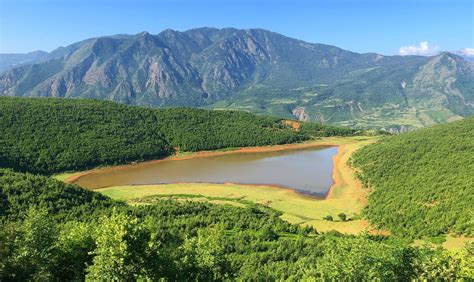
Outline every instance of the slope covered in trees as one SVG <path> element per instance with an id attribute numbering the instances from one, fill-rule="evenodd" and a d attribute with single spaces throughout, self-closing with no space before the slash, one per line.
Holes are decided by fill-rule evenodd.
<path id="1" fill-rule="evenodd" d="M 0 205 L 1 209 L 0 214 L 12 220 L 20 219 L 24 217 L 30 207 L 34 206 L 45 210 L 50 214 L 58 218 L 74 218 L 83 216 L 92 212 L 100 208 L 106 208 L 120 204 L 99 193 L 94 193 L 88 190 L 82 189 L 75 185 L 65 184 L 54 179 L 27 173 L 17 173 L 7 169 L 0 169 Z"/>
<path id="2" fill-rule="evenodd" d="M 128 106 L 107 102 L 91 100 L 45 99 L 12 98 L 0 97 L 0 166 L 13 168 L 18 170 L 48 174 L 61 171 L 85 169 L 101 165 L 110 165 L 163 157 L 169 155 L 176 149 L 187 151 L 209 150 L 228 147 L 268 145 L 290 143 L 309 139 L 309 134 L 295 131 L 281 123 L 281 119 L 259 116 L 243 112 L 231 111 L 214 111 L 182 108 L 170 109 L 152 109 Z M 332 128 L 325 135 L 339 134 Z M 347 136 L 347 129 L 340 132 Z"/>
<path id="3" fill-rule="evenodd" d="M 360 170 L 359 176 L 362 181 L 373 190 L 370 196 L 365 212 L 366 217 L 373 223 L 396 234 L 411 237 L 434 236 L 451 232 L 470 236 L 474 236 L 474 224 L 472 210 L 474 199 L 474 118 L 468 118 L 463 120 L 386 138 L 375 144 L 362 148 L 353 155 L 353 165 Z"/>
<path id="4" fill-rule="evenodd" d="M 153 205 L 131 207 L 123 203 L 115 203 L 106 197 L 45 177 L 2 170 L 0 174 L 0 193 L 2 199 L 0 209 L 0 281 L 15 280 L 63 281 L 78 280 L 158 280 L 162 278 L 169 280 L 279 280 L 283 279 L 302 280 L 315 279 L 338 280 L 382 280 L 443 279 L 450 280 L 462 278 L 468 280 L 473 278 L 473 247 L 457 252 L 413 247 L 387 238 L 368 236 L 345 236 L 333 233 L 320 235 L 310 228 L 304 228 L 282 221 L 275 211 L 258 205 L 242 208 L 193 202 L 158 201 Z M 91 213 L 74 213 L 86 209 Z"/>
<path id="5" fill-rule="evenodd" d="M 171 147 L 160 129 L 153 111 L 144 109 L 116 105 L 112 103 L 82 100 L 73 101 L 54 99 L 34 99 L 0 98 L 0 130 L 2 134 L 0 138 L 0 166 L 33 172 L 48 173 L 93 167 L 103 164 L 113 164 L 166 156 L 171 152 Z"/>

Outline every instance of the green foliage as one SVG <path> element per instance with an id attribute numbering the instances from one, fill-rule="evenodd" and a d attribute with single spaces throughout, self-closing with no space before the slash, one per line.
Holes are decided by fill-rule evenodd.
<path id="1" fill-rule="evenodd" d="M 352 136 L 357 134 L 357 131 L 349 128 L 340 127 L 320 124 L 321 123 L 309 122 L 302 122 L 301 125 L 301 132 L 306 133 L 312 136 L 318 137 L 341 136 Z"/>
<path id="2" fill-rule="evenodd" d="M 9 98 L 1 97 L 0 105 L 0 166 L 13 168 L 19 170 L 46 174 L 69 170 L 78 170 L 102 165 L 122 163 L 166 156 L 171 152 L 171 148 L 160 130 L 154 111 L 150 110 L 124 106 L 106 102 L 87 100 L 33 99 Z"/>
<path id="3" fill-rule="evenodd" d="M 296 132 L 281 123 L 281 119 L 272 117 L 261 116 L 239 111 L 215 111 L 185 108 L 176 108 L 174 109 L 160 109 L 155 111 L 161 130 L 172 145 L 180 150 L 189 151 L 212 150 L 231 147 L 238 147 L 272 145 L 290 143 L 307 140 L 310 136 L 302 132 Z"/>
<path id="4" fill-rule="evenodd" d="M 225 256 L 226 252 L 226 237 L 223 230 L 218 227 L 216 228 L 202 229 L 198 230 L 197 236 L 188 238 L 185 239 L 181 247 L 183 268 L 189 273 L 196 273 L 195 279 L 202 281 L 207 280 L 220 280 L 226 277 L 230 267 L 228 262 Z"/>
<path id="5" fill-rule="evenodd" d="M 433 281 L 436 280 L 450 280 L 452 281 L 457 280 L 472 281 L 474 278 L 474 243 L 470 243 L 463 249 L 459 251 L 444 251 L 441 249 L 422 248 L 417 250 L 418 253 L 414 262 L 416 274 L 421 280 Z"/>
<path id="6" fill-rule="evenodd" d="M 101 194 L 82 189 L 75 185 L 65 184 L 55 179 L 27 173 L 17 173 L 10 170 L 0 169 L 0 195 L 3 195 L 3 199 L 0 203 L 0 214 L 12 220 L 21 219 L 25 217 L 30 207 L 34 207 L 45 210 L 54 216 L 60 218 L 68 218 L 70 219 L 87 215 L 92 213 L 96 210 L 104 209 L 113 205 L 120 205 L 120 203 L 116 203 L 107 197 Z"/>
<path id="7" fill-rule="evenodd" d="M 109 102 L 89 100 L 42 99 L 12 98 L 0 97 L 0 166 L 13 168 L 17 170 L 47 174 L 70 170 L 79 170 L 104 165 L 111 165 L 164 157 L 172 153 L 175 148 L 185 151 L 209 150 L 232 147 L 268 145 L 290 143 L 308 139 L 309 135 L 294 131 L 282 125 L 279 118 L 262 117 L 243 112 L 231 111 L 214 111 L 182 108 L 157 110 L 121 105 Z"/>
<path id="8" fill-rule="evenodd" d="M 388 238 L 366 235 L 346 236 L 333 232 L 320 235 L 313 230 L 289 224 L 279 218 L 279 213 L 259 205 L 243 208 L 205 203 L 165 200 L 139 206 L 116 205 L 108 207 L 95 206 L 85 200 L 68 185 L 58 182 L 63 195 L 71 194 L 68 198 L 76 198 L 65 211 L 59 202 L 53 200 L 51 209 L 28 208 L 25 214 L 12 216 L 13 209 L 0 218 L 0 280 L 36 280 L 55 281 L 102 280 L 222 280 L 409 280 L 421 278 L 431 280 L 474 279 L 473 258 L 474 245 L 468 245 L 466 249 L 453 252 L 425 247 L 413 247 Z M 39 208 L 45 205 L 41 202 L 50 202 L 48 189 L 38 189 L 39 193 L 30 196 Z M 15 197 L 21 199 L 27 191 L 23 186 L 35 189 L 31 182 L 18 178 Z M 81 205 L 92 209 L 90 214 L 79 214 L 74 218 L 57 215 L 67 214 L 69 209 L 82 210 Z M 10 190 L 7 199 L 12 198 Z"/>
<path id="9" fill-rule="evenodd" d="M 474 200 L 474 118 L 468 118 L 463 120 L 386 138 L 377 143 L 363 148 L 355 153 L 352 158 L 352 164 L 361 171 L 357 174 L 364 184 L 372 189 L 367 207 L 364 215 L 374 224 L 382 228 L 390 230 L 394 234 L 412 238 L 428 236 L 433 237 L 451 232 L 470 236 L 474 236 L 474 222 L 472 216 L 472 208 Z"/>
<path id="10" fill-rule="evenodd" d="M 347 215 L 344 213 L 339 213 L 338 216 L 339 219 L 344 222 L 345 221 L 347 220 Z"/>
<path id="11" fill-rule="evenodd" d="M 22 280 L 28 278 L 35 280 L 46 280 L 51 279 L 55 256 L 55 242 L 57 238 L 57 227 L 54 222 L 49 218 L 46 210 L 39 210 L 30 208 L 24 220 L 18 229 L 18 232 L 13 243 L 16 249 L 12 258 L 13 266 L 18 274 L 17 279 Z"/>
<path id="12" fill-rule="evenodd" d="M 100 228 L 96 229 L 95 241 L 96 245 L 95 249 L 92 253 L 94 256 L 92 264 L 87 269 L 88 273 L 86 277 L 89 280 L 129 281 L 141 278 L 153 278 L 146 275 L 151 273 L 155 276 L 160 277 L 161 273 L 150 267 L 159 255 L 158 249 L 160 241 L 150 242 L 150 233 L 138 219 L 120 212 L 114 209 L 111 215 L 102 217 L 98 224 Z"/>
<path id="13" fill-rule="evenodd" d="M 314 271 L 318 276 L 324 280 L 384 280 L 410 280 L 410 277 L 415 277 L 410 263 L 414 256 L 411 248 L 404 246 L 391 245 L 374 241 L 361 237 L 351 238 L 329 237 L 322 242 L 320 248 L 325 251 L 321 257 L 316 262 Z"/>
<path id="14" fill-rule="evenodd" d="M 75 281 L 82 280 L 86 275 L 86 265 L 92 265 L 94 256 L 93 257 L 96 242 L 93 237 L 94 227 L 84 222 L 72 220 L 64 223 L 61 228 L 58 240 L 56 243 L 57 248 L 57 252 L 54 276 L 63 281 Z"/>
<path id="15" fill-rule="evenodd" d="M 323 219 L 329 221 L 333 221 L 334 220 L 332 216 L 330 215 L 325 216 Z"/>

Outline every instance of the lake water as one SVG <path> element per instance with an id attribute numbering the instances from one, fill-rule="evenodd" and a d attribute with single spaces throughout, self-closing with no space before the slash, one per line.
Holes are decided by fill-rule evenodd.
<path id="1" fill-rule="evenodd" d="M 332 176 L 333 168 L 333 156 L 337 154 L 337 147 L 320 147 L 272 152 L 246 153 L 236 153 L 217 156 L 198 157 L 177 161 L 173 160 L 151 163 L 144 163 L 123 167 L 111 168 L 95 171 L 78 179 L 75 183 L 83 187 L 93 189 L 112 186 L 175 183 L 185 182 L 192 183 L 233 183 L 267 185 L 274 185 L 294 189 L 304 193 L 322 196 L 326 194 L 333 182 Z"/>

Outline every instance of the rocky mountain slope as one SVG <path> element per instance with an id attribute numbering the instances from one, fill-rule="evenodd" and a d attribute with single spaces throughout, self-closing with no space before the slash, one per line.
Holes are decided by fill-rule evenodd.
<path id="1" fill-rule="evenodd" d="M 9 96 L 84 98 L 95 98 L 136 105 L 153 106 L 189 106 L 236 109 L 287 117 L 299 118 L 349 126 L 383 128 L 393 131 L 401 131 L 436 123 L 440 123 L 474 114 L 474 66 L 457 55 L 445 53 L 432 57 L 410 56 L 384 56 L 377 54 L 359 54 L 328 45 L 309 43 L 257 28 L 248 30 L 200 28 L 182 32 L 166 30 L 154 36 L 145 32 L 134 35 L 120 35 L 88 39 L 53 51 L 39 61 L 11 69 L 0 75 L 0 95 Z"/>
<path id="2" fill-rule="evenodd" d="M 27 64 L 32 63 L 38 62 L 47 57 L 48 53 L 43 51 L 36 51 L 32 52 L 23 54 L 0 54 L 0 73 L 14 68 L 20 66 Z"/>

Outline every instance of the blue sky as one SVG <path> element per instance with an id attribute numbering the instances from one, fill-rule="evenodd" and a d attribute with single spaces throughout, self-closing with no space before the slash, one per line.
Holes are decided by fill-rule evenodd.
<path id="1" fill-rule="evenodd" d="M 390 55 L 402 53 L 414 53 L 427 54 L 443 50 L 455 50 L 474 47 L 474 0 L 400 0 L 396 1 L 368 0 L 328 0 L 324 1 L 294 0 L 238 0 L 168 1 L 133 0 L 0 0 L 0 53 L 14 53 L 41 50 L 50 51 L 59 46 L 64 46 L 80 40 L 92 37 L 122 33 L 134 34 L 143 31 L 157 33 L 167 28 L 182 30 L 206 26 L 212 27 L 261 28 L 267 29 L 310 42 L 330 44 L 356 52 L 375 52 Z"/>

